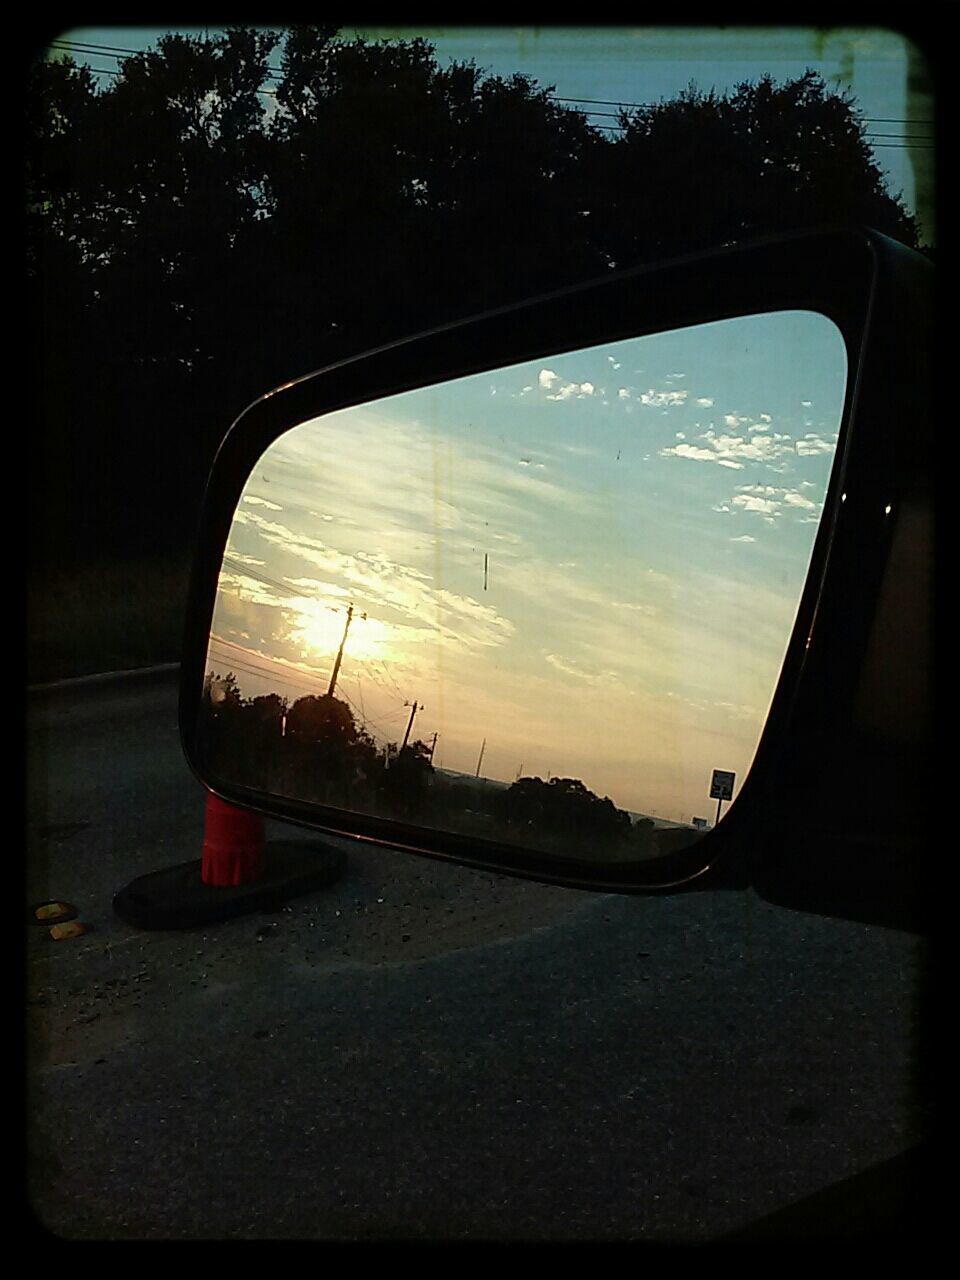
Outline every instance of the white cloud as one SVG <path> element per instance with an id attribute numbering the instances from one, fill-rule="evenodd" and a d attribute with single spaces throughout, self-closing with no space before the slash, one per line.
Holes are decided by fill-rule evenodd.
<path id="1" fill-rule="evenodd" d="M 609 682 L 617 678 L 616 673 L 609 670 L 598 671 L 592 668 L 583 667 L 568 659 L 564 659 L 560 655 L 549 653 L 544 653 L 544 657 L 547 663 L 562 673 L 589 685 L 596 685 Z"/>
<path id="2" fill-rule="evenodd" d="M 816 509 L 817 504 L 808 499 L 797 491 L 784 491 L 784 502 L 790 506 L 812 510 Z"/>
<path id="3" fill-rule="evenodd" d="M 630 393 L 628 389 L 624 388 L 620 388 L 618 391 L 618 398 L 622 400 L 628 400 L 630 397 Z"/>
<path id="4" fill-rule="evenodd" d="M 820 505 L 812 501 L 797 490 L 767 485 L 756 484 L 739 486 L 732 500 L 733 505 L 745 511 L 763 515 L 769 522 L 783 514 L 784 508 L 808 512 L 818 511 Z M 716 506 L 713 510 L 721 510 Z"/>
<path id="5" fill-rule="evenodd" d="M 262 506 L 270 510 L 279 511 L 283 509 L 280 505 L 254 495 L 244 494 L 243 501 L 248 504 L 255 506 Z"/>
<path id="6" fill-rule="evenodd" d="M 706 448 L 702 448 L 689 444 L 681 444 L 676 446 L 665 448 L 659 451 L 660 456 L 674 456 L 696 461 L 703 461 L 719 463 L 741 470 L 741 464 L 733 461 L 724 459 L 714 450 Z"/>
<path id="7" fill-rule="evenodd" d="M 231 550 L 230 555 L 231 559 L 250 566 L 261 566 L 265 565 L 265 561 L 261 559 L 245 554 L 235 550 Z"/>
<path id="8" fill-rule="evenodd" d="M 746 510 L 766 515 L 774 515 L 780 505 L 777 501 L 750 494 L 736 494 L 732 500 L 733 504 Z"/>
<path id="9" fill-rule="evenodd" d="M 596 390 L 596 385 L 589 381 L 580 382 L 563 380 L 553 371 L 545 369 L 540 372 L 538 379 L 538 385 L 542 391 L 547 392 L 546 399 L 556 401 L 564 401 L 573 398 L 580 398 L 592 396 Z"/>
<path id="10" fill-rule="evenodd" d="M 707 397 L 701 397 L 696 400 L 696 404 L 701 407 L 712 407 L 714 403 L 714 399 Z"/>
<path id="11" fill-rule="evenodd" d="M 744 462 L 762 463 L 780 469 L 777 465 L 784 454 L 792 452 L 792 445 L 788 436 L 777 434 L 757 434 L 748 439 L 742 436 L 729 434 L 718 435 L 711 429 L 698 437 L 709 445 L 703 448 L 691 445 L 681 445 L 660 450 L 661 456 L 675 456 L 697 461 L 706 461 L 730 468 L 741 469 Z"/>
<path id="12" fill-rule="evenodd" d="M 739 543 L 753 543 L 757 540 L 753 536 L 747 535 L 741 535 L 739 536 L 733 537 L 729 540 Z"/>
<path id="13" fill-rule="evenodd" d="M 688 398 L 688 392 L 667 390 L 663 391 L 656 391 L 652 388 L 641 394 L 639 398 L 641 403 L 648 406 L 662 408 L 666 406 L 674 406 L 682 404 Z"/>
<path id="14" fill-rule="evenodd" d="M 796 451 L 799 456 L 812 456 L 834 452 L 836 444 L 826 440 L 814 433 L 807 433 L 805 437 L 796 441 Z"/>

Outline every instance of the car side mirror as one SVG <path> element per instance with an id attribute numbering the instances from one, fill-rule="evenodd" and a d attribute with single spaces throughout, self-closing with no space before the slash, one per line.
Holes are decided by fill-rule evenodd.
<path id="1" fill-rule="evenodd" d="M 899 423 L 877 408 L 894 371 L 878 362 L 894 307 L 924 309 L 928 263 L 873 233 L 841 230 L 786 237 L 626 273 L 385 347 L 279 388 L 242 414 L 220 449 L 205 496 L 182 670 L 181 731 L 189 762 L 207 787 L 234 803 L 318 828 L 480 866 L 574 885 L 634 891 L 755 879 L 757 843 L 789 825 L 783 778 L 864 717 L 854 698 L 888 559 L 892 515 L 916 493 L 916 471 L 897 469 Z M 921 342 L 904 355 L 919 366 Z"/>

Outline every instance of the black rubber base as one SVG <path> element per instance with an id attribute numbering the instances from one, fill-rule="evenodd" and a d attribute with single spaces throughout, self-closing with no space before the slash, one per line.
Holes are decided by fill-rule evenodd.
<path id="1" fill-rule="evenodd" d="M 196 859 L 138 877 L 116 894 L 113 900 L 114 911 L 125 923 L 143 930 L 185 929 L 222 921 L 253 911 L 275 909 L 290 899 L 328 886 L 341 877 L 346 865 L 346 853 L 337 848 L 318 841 L 267 841 L 264 850 L 264 876 L 256 882 L 237 886 L 209 886 L 201 880 L 201 859 Z"/>

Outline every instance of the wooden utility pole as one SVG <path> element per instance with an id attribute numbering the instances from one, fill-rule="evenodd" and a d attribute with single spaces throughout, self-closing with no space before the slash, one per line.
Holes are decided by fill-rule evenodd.
<path id="1" fill-rule="evenodd" d="M 484 737 L 482 744 L 477 764 L 475 777 L 479 778 L 480 774 L 480 769 L 484 753 L 486 741 Z"/>
<path id="2" fill-rule="evenodd" d="M 406 748 L 415 715 L 418 709 L 418 702 L 415 700 L 412 706 L 411 712 L 406 729 L 402 745 L 400 749 L 401 751 Z M 403 705 L 409 705 L 407 702 Z"/>
<path id="3" fill-rule="evenodd" d="M 432 766 L 438 735 L 438 731 L 434 731 L 433 738 L 430 751 L 430 755 L 429 759 Z"/>
<path id="4" fill-rule="evenodd" d="M 345 643 L 353 615 L 353 604 L 348 607 L 346 622 L 344 631 L 337 654 L 330 680 L 327 692 L 327 696 L 332 696 L 334 692 L 341 665 Z"/>

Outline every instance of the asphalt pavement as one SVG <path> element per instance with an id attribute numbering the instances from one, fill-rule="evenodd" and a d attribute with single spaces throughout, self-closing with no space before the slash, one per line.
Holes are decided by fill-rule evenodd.
<path id="1" fill-rule="evenodd" d="M 111 896 L 134 876 L 200 855 L 205 797 L 180 752 L 174 679 L 159 677 L 96 683 L 33 694 L 28 699 L 27 904 L 53 897 L 75 903 L 89 933 L 56 943 L 38 926 L 27 925 L 28 1072 L 26 1174 L 31 1207 L 42 1226 L 65 1239 L 497 1239 L 702 1241 L 732 1230 L 907 1149 L 918 1136 L 916 1002 L 922 944 L 905 933 L 782 910 L 745 891 L 648 898 L 598 895 L 502 877 L 348 841 L 348 872 L 336 885 L 278 909 L 190 933 L 137 933 L 112 915 Z M 267 823 L 268 837 L 317 838 L 300 829 Z"/>

